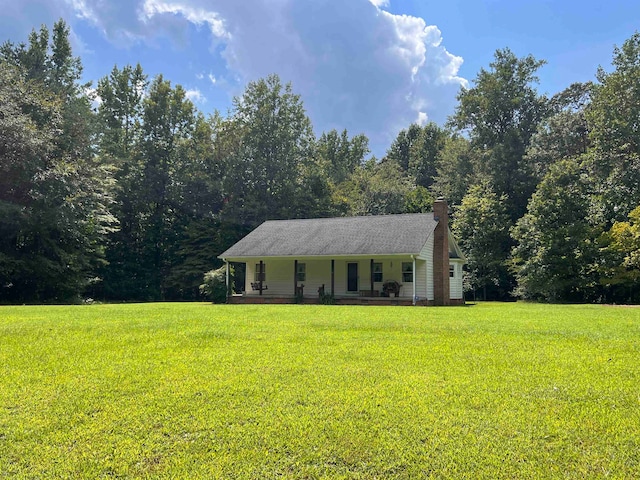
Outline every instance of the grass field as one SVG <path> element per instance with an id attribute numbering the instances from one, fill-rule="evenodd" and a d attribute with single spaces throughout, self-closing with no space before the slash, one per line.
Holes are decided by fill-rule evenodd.
<path id="1" fill-rule="evenodd" d="M 441 308 L 166 304 L 23 307 L 0 307 L 0 477 L 23 478 L 442 478 L 640 478 L 640 309 L 602 306 L 557 306 L 514 303 Z"/>

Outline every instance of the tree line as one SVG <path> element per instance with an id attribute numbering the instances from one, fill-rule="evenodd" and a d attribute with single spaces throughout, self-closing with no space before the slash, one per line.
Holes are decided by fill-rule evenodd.
<path id="1" fill-rule="evenodd" d="M 248 84 L 226 115 L 199 113 L 183 89 L 160 75 L 150 79 L 140 65 L 116 67 L 94 86 L 82 83 L 82 61 L 72 54 L 67 26 L 62 20 L 32 32 L 25 43 L 4 42 L 0 52 L 0 302 L 73 302 L 87 297 L 114 301 L 197 300 L 204 272 L 220 265 L 216 256 L 264 220 L 422 212 L 429 211 L 434 197 L 444 196 L 452 207 L 452 227 L 468 259 L 465 285 L 469 294 L 488 299 L 523 298 L 546 301 L 639 301 L 640 291 L 635 287 L 640 269 L 640 36 L 635 34 L 613 53 L 613 71 L 597 70 L 595 83 L 578 83 L 549 98 L 536 91 L 537 72 L 545 63 L 530 56 L 519 58 L 508 49 L 496 51 L 493 63 L 478 73 L 471 88 L 460 90 L 457 106 L 446 125 L 411 125 L 400 132 L 381 160 L 370 155 L 367 136 L 332 130 L 316 136 L 299 95 L 275 74 Z"/>

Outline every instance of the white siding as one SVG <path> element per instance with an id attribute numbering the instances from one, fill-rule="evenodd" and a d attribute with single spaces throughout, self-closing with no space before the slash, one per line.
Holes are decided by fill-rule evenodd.
<path id="1" fill-rule="evenodd" d="M 262 284 L 269 287 L 263 291 L 263 295 L 275 295 L 294 296 L 294 271 L 295 259 L 264 259 L 266 279 Z M 324 284 L 326 293 L 330 293 L 331 265 L 331 260 L 317 260 L 299 259 L 298 263 L 305 263 L 305 281 L 298 281 L 298 286 L 304 285 L 304 296 L 317 296 L 319 287 Z M 252 290 L 251 285 L 255 280 L 255 270 L 259 260 L 247 261 L 246 274 L 246 295 L 259 295 L 259 292 Z"/>
<path id="2" fill-rule="evenodd" d="M 450 299 L 463 299 L 463 269 L 462 271 L 463 263 L 461 262 L 455 262 L 453 261 L 449 264 L 454 266 L 454 277 L 450 277 Z"/>
<path id="3" fill-rule="evenodd" d="M 399 296 L 404 297 L 412 298 L 413 294 L 413 284 L 411 276 L 404 282 L 402 272 L 402 263 L 406 262 L 410 263 L 414 262 L 409 255 L 406 257 L 400 257 L 386 258 L 382 260 L 383 264 L 383 281 L 387 281 L 396 280 L 401 286 Z M 382 284 L 380 284 L 380 290 L 382 290 Z"/>
<path id="4" fill-rule="evenodd" d="M 293 276 L 294 272 L 294 259 L 264 259 L 266 279 L 263 283 L 267 288 L 262 295 L 276 295 L 293 296 L 294 284 Z M 310 297 L 317 296 L 319 287 L 323 284 L 327 293 L 331 293 L 331 258 L 325 259 L 298 259 L 298 262 L 306 265 L 306 279 L 297 283 L 304 286 L 304 295 Z M 335 295 L 358 295 L 360 292 L 347 292 L 347 263 L 358 263 L 358 290 L 370 290 L 370 259 L 335 259 Z M 411 257 L 392 257 L 374 258 L 374 263 L 382 263 L 383 281 L 394 280 L 401 284 L 400 297 L 412 298 L 413 292 L 413 282 L 402 280 L 402 262 L 412 262 Z M 424 260 L 416 259 L 416 295 L 421 299 L 433 300 L 433 271 L 432 260 Z M 452 260 L 450 264 L 454 266 L 454 276 L 450 278 L 450 299 L 463 299 L 463 261 Z M 250 287 L 255 280 L 255 269 L 260 260 L 255 259 L 246 261 L 246 295 L 260 295 Z M 383 282 L 374 282 L 374 289 L 381 293 Z M 433 242 L 426 242 L 431 245 L 428 249 L 432 252 Z"/>
<path id="5" fill-rule="evenodd" d="M 368 290 L 372 287 L 370 281 L 371 275 L 370 266 L 372 258 L 363 258 L 349 259 L 344 257 L 335 259 L 334 282 L 335 290 L 334 294 L 339 296 L 350 295 L 359 296 L 359 290 Z M 263 295 L 273 295 L 294 296 L 294 259 L 278 259 L 268 258 L 263 260 L 266 278 L 262 284 L 268 288 L 263 291 Z M 304 295 L 310 297 L 317 296 L 319 287 L 324 284 L 326 294 L 331 292 L 331 257 L 324 259 L 309 259 L 299 258 L 297 262 L 305 264 L 306 281 L 298 281 L 299 286 L 304 284 Z M 382 263 L 383 281 L 374 284 L 374 290 L 382 291 L 383 282 L 391 279 L 401 283 L 400 296 L 411 298 L 413 294 L 413 284 L 411 280 L 404 282 L 402 278 L 402 262 L 413 262 L 410 256 L 399 256 L 397 257 L 374 257 L 374 263 Z M 427 261 L 416 260 L 416 286 L 419 291 L 418 296 L 424 298 L 427 288 Z M 255 283 L 255 270 L 261 259 L 246 259 L 246 276 L 245 280 L 246 290 L 245 295 L 259 295 L 259 291 L 251 289 L 251 283 Z M 358 263 L 358 292 L 347 292 L 347 263 Z"/>
<path id="6" fill-rule="evenodd" d="M 347 292 L 347 263 L 358 263 L 358 290 L 370 290 L 371 287 L 370 278 L 371 273 L 370 268 L 371 259 L 357 259 L 353 260 L 341 258 L 335 262 L 335 279 L 336 295 L 358 295 L 358 292 Z M 400 296 L 407 297 L 411 297 L 413 293 L 413 286 L 412 282 L 402 282 L 402 262 L 411 262 L 411 257 L 374 257 L 374 263 L 382 263 L 383 282 L 374 282 L 374 290 L 382 291 L 384 281 L 394 280 L 401 284 Z"/>
<path id="7" fill-rule="evenodd" d="M 346 292 L 347 284 L 347 271 L 346 262 L 339 260 L 335 260 L 334 277 L 334 282 L 335 290 L 334 295 L 342 295 Z M 358 265 L 358 270 L 359 276 L 361 271 L 361 267 L 362 266 Z M 330 277 L 329 279 L 329 291 L 330 289 Z"/>
<path id="8" fill-rule="evenodd" d="M 318 290 L 324 283 L 325 292 L 329 293 L 331 286 L 331 259 L 313 260 L 303 260 L 298 260 L 299 263 L 304 263 L 306 266 L 306 277 L 305 281 L 300 281 L 299 284 L 304 284 L 304 296 L 318 296 Z M 291 283 L 293 283 L 293 278 L 291 277 Z M 293 273 L 293 264 L 291 270 Z M 293 284 L 290 288 L 293 289 Z"/>
<path id="9" fill-rule="evenodd" d="M 267 286 L 267 289 L 263 291 L 263 294 L 276 295 L 289 295 L 293 296 L 293 260 L 267 259 L 263 261 L 265 268 L 265 279 L 262 286 Z M 251 283 L 255 282 L 255 274 L 256 266 L 261 260 L 257 259 L 253 261 L 247 261 L 245 286 L 247 295 L 259 295 L 259 291 L 251 289 Z"/>
<path id="10" fill-rule="evenodd" d="M 247 261 L 245 271 L 245 294 L 251 294 L 252 292 L 251 285 L 254 281 L 255 277 L 255 262 L 251 261 Z"/>
<path id="11" fill-rule="evenodd" d="M 419 257 L 425 259 L 426 263 L 425 267 L 426 269 L 426 298 L 429 300 L 434 300 L 434 289 L 433 266 L 433 259 L 434 237 L 432 234 L 427 240 L 424 246 L 419 255 Z"/>
<path id="12" fill-rule="evenodd" d="M 427 261 L 416 259 L 416 295 L 420 301 L 427 298 Z"/>

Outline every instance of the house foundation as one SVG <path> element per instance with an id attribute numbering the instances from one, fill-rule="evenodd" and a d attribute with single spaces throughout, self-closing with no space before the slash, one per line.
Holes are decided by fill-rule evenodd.
<path id="1" fill-rule="evenodd" d="M 261 296 L 231 295 L 228 299 L 227 303 L 232 304 L 299 304 L 316 305 L 322 303 L 318 298 L 310 297 L 304 297 L 300 300 L 290 296 L 269 296 L 265 295 Z M 411 298 L 377 297 L 339 297 L 335 299 L 335 305 L 359 305 L 392 306 L 412 306 L 414 303 Z M 415 302 L 415 306 L 435 306 L 434 301 L 422 299 Z M 449 305 L 464 305 L 464 299 L 452 299 Z"/>

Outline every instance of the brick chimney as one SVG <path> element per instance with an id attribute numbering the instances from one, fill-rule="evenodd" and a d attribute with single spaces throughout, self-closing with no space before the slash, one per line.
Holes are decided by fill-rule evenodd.
<path id="1" fill-rule="evenodd" d="M 434 273 L 434 305 L 450 305 L 449 260 L 448 221 L 448 206 L 444 198 L 440 197 L 433 203 L 433 210 L 434 218 L 438 223 L 434 231 L 433 265 Z"/>

